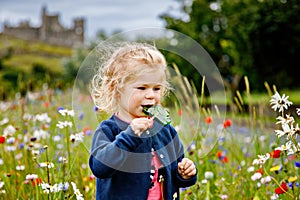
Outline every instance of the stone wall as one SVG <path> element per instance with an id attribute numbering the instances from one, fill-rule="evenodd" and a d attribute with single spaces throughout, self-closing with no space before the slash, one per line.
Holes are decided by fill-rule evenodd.
<path id="1" fill-rule="evenodd" d="M 29 22 L 27 21 L 20 22 L 18 26 L 11 26 L 5 23 L 3 29 L 3 34 L 11 35 L 22 39 L 29 40 L 36 40 L 44 42 L 55 45 L 66 46 L 72 47 L 75 45 L 82 45 L 84 42 L 84 28 L 85 22 L 84 18 L 78 18 L 73 20 L 72 28 L 66 28 L 60 23 L 59 19 L 60 15 L 49 15 L 47 12 L 46 7 L 43 7 L 42 10 L 41 21 L 42 23 L 40 27 L 31 27 Z"/>

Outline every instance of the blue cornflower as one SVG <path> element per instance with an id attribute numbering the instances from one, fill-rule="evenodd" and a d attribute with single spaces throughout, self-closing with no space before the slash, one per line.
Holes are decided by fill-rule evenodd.
<path id="1" fill-rule="evenodd" d="M 24 143 L 20 143 L 19 148 L 22 149 L 24 148 L 25 144 Z"/>
<path id="2" fill-rule="evenodd" d="M 77 117 L 81 120 L 84 118 L 84 113 L 82 113 Z"/>
<path id="3" fill-rule="evenodd" d="M 300 168 L 300 162 L 295 162 L 295 166 L 299 168 Z"/>
<path id="4" fill-rule="evenodd" d="M 58 106 L 57 111 L 64 110 L 64 107 L 59 107 Z"/>

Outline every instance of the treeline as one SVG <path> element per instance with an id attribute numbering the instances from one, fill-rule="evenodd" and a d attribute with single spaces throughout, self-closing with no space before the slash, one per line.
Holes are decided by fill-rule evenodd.
<path id="1" fill-rule="evenodd" d="M 298 60 L 300 53 L 300 22 L 299 18 L 300 8 L 300 2 L 297 0 L 220 0 L 213 1 L 209 0 L 177 0 L 180 5 L 180 10 L 181 14 L 178 18 L 169 11 L 160 16 L 162 20 L 166 23 L 166 28 L 175 30 L 190 36 L 205 48 L 211 56 L 218 67 L 224 79 L 226 85 L 233 91 L 244 87 L 242 77 L 247 76 L 250 82 L 251 88 L 258 91 L 265 90 L 264 85 L 265 81 L 283 88 L 299 88 L 300 84 L 299 77 L 300 68 Z M 183 70 L 186 76 L 198 83 L 201 77 L 190 68 L 186 67 Z M 178 66 L 189 66 L 184 60 L 177 60 Z"/>

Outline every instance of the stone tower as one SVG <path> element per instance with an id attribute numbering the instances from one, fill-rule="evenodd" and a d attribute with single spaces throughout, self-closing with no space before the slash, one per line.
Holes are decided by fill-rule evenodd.
<path id="1" fill-rule="evenodd" d="M 78 44 L 80 45 L 84 43 L 84 28 L 85 22 L 84 18 L 78 18 L 73 20 L 73 26 L 70 28 L 66 28 L 60 23 L 59 18 L 59 14 L 49 15 L 47 12 L 46 6 L 43 6 L 41 16 L 41 27 L 30 27 L 29 22 L 24 23 L 24 22 L 20 23 L 18 26 L 14 27 L 5 24 L 3 30 L 4 34 L 12 35 L 19 38 L 29 40 L 37 40 L 45 42 L 51 44 L 65 46 L 69 46 L 71 47 Z"/>

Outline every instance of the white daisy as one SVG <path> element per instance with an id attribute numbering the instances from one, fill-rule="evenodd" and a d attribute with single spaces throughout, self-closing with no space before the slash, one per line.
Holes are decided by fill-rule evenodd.
<path id="1" fill-rule="evenodd" d="M 280 113 L 281 112 L 282 112 L 286 109 L 291 105 L 293 105 L 291 104 L 293 103 L 288 100 L 289 96 L 285 96 L 285 95 L 284 93 L 282 97 L 281 97 L 277 91 L 271 98 L 270 102 L 270 106 L 271 104 L 272 106 L 271 108 L 275 111 L 277 111 L 278 108 Z"/>
<path id="2" fill-rule="evenodd" d="M 38 121 L 42 123 L 50 123 L 51 122 L 51 118 L 49 117 L 47 113 L 41 113 L 43 114 L 38 114 L 34 116 L 34 121 Z"/>
<path id="3" fill-rule="evenodd" d="M 74 110 L 62 109 L 61 108 L 58 112 L 63 116 L 69 116 L 74 117 L 75 113 Z"/>
<path id="4" fill-rule="evenodd" d="M 72 122 L 66 121 L 63 122 L 59 121 L 58 120 L 58 124 L 56 124 L 57 127 L 61 129 L 65 128 L 66 127 L 70 127 L 70 129 L 73 125 Z"/>
<path id="5" fill-rule="evenodd" d="M 279 138 L 285 135 L 290 135 L 291 133 L 292 131 L 293 133 L 292 127 L 291 127 L 287 124 L 281 124 L 282 130 L 275 130 L 275 132 L 278 138 Z"/>
<path id="6" fill-rule="evenodd" d="M 270 157 L 270 154 L 268 153 L 265 155 L 258 155 L 258 159 L 254 159 L 254 160 L 252 164 L 255 165 L 259 165 L 260 164 L 261 165 L 265 163 Z"/>
<path id="7" fill-rule="evenodd" d="M 279 120 L 275 123 L 277 124 L 293 124 L 295 121 L 293 117 L 289 115 L 285 115 L 287 116 L 285 118 L 281 116 L 279 116 L 275 119 Z"/>
<path id="8" fill-rule="evenodd" d="M 251 176 L 251 180 L 254 181 L 255 181 L 261 178 L 262 176 L 262 174 L 258 172 L 255 173 Z"/>
<path id="9" fill-rule="evenodd" d="M 82 132 L 80 132 L 76 134 L 71 134 L 70 137 L 70 141 L 73 142 L 80 143 L 78 142 L 83 142 L 84 137 L 84 133 Z"/>
<path id="10" fill-rule="evenodd" d="M 26 180 L 31 180 L 39 178 L 38 177 L 38 175 L 36 174 L 27 174 L 26 176 Z"/>
<path id="11" fill-rule="evenodd" d="M 300 108 L 296 108 L 296 112 L 298 116 L 299 115 L 300 117 Z"/>
<path id="12" fill-rule="evenodd" d="M 75 183 L 73 182 L 71 182 L 71 184 L 73 188 L 73 190 L 77 200 L 84 200 L 83 196 L 80 191 L 81 190 L 77 189 L 77 187 Z"/>

